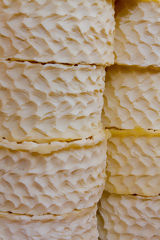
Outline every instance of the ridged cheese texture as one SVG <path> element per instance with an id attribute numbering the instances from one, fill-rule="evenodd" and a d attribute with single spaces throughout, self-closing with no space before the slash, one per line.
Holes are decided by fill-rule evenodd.
<path id="1" fill-rule="evenodd" d="M 145 198 L 136 196 L 127 196 L 117 195 L 113 194 L 109 195 L 106 193 L 104 193 L 100 203 L 99 210 L 99 218 L 98 225 L 100 237 L 101 240 L 156 240 L 160 239 L 160 197 L 149 198 Z"/>
<path id="2" fill-rule="evenodd" d="M 75 209 L 81 209 L 93 206 L 94 204 L 98 202 L 104 189 L 105 179 L 106 155 L 106 141 L 104 136 L 100 136 L 95 139 L 85 139 L 81 141 L 63 142 L 53 142 L 49 144 L 45 143 L 38 144 L 26 142 L 22 143 L 10 143 L 5 140 L 0 142 L 0 208 L 1 212 L 7 212 L 9 211 L 13 213 L 24 214 L 42 215 L 45 214 L 62 214 L 71 212 Z"/>
<path id="3" fill-rule="evenodd" d="M 35 0 L 31 1 L 13 0 L 2 0 L 0 3 L 0 58 L 4 59 L 9 58 L 31 60 L 43 62 L 48 62 L 53 61 L 59 63 L 81 63 L 105 65 L 106 64 L 112 64 L 114 59 L 113 55 L 114 23 L 114 9 L 112 0 L 94 0 L 90 1 L 82 0 Z"/>
<path id="4" fill-rule="evenodd" d="M 160 17 L 159 19 L 160 13 L 160 1 L 140 1 L 135 0 L 130 1 L 130 0 L 125 1 L 121 0 L 117 2 L 116 24 L 115 41 L 115 62 L 122 65 L 129 65 L 149 66 L 153 66 L 160 67 Z"/>
<path id="5" fill-rule="evenodd" d="M 58 139 L 77 139 L 91 136 L 97 133 L 99 127 L 101 127 L 101 113 L 103 105 L 103 93 L 104 87 L 105 71 L 103 67 L 89 66 L 77 65 L 79 66 L 71 66 L 56 64 L 39 64 L 24 62 L 15 62 L 1 61 L 0 65 L 0 136 L 12 141 L 30 141 L 34 140 L 39 141 L 46 141 Z"/>
<path id="6" fill-rule="evenodd" d="M 132 129 L 136 127 L 141 127 L 147 129 L 160 129 L 160 86 L 159 82 L 160 76 L 160 72 L 157 68 L 157 70 L 145 68 L 141 69 L 134 67 L 124 67 L 115 65 L 115 66 L 108 68 L 106 76 L 106 85 L 104 93 L 104 107 L 102 116 L 103 122 L 105 127 L 115 127 L 121 129 Z"/>
<path id="7" fill-rule="evenodd" d="M 70 240 L 68 239 L 77 240 L 96 240 L 98 239 L 96 215 L 96 207 L 91 207 L 93 208 L 84 209 L 80 211 L 75 211 L 71 213 L 66 215 L 56 216 L 52 215 L 36 216 L 29 216 L 12 214 L 4 213 L 0 212 L 0 230 L 1 234 L 0 239 L 3 240 L 23 240 L 46 240 L 44 239 L 53 240 Z"/>
<path id="8" fill-rule="evenodd" d="M 105 187 L 108 192 L 120 194 L 136 194 L 146 196 L 152 196 L 160 194 L 160 187 L 159 189 L 160 181 L 160 158 L 159 160 L 160 152 L 160 132 L 146 131 L 141 131 L 137 129 L 128 131 L 127 130 L 117 131 L 112 130 L 112 136 L 108 142 L 108 159 L 107 174 L 106 187 Z"/>

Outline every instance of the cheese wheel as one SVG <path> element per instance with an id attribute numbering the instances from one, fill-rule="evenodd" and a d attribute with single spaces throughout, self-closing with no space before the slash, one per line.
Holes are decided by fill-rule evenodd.
<path id="1" fill-rule="evenodd" d="M 104 93 L 104 107 L 102 116 L 103 122 L 105 127 L 115 127 L 121 129 L 132 129 L 136 127 L 139 127 L 147 129 L 160 129 L 160 86 L 159 82 L 160 76 L 160 71 L 152 69 L 141 69 L 134 67 L 124 67 L 115 65 L 107 70 L 106 79 L 106 87 Z"/>
<path id="2" fill-rule="evenodd" d="M 112 136 L 108 142 L 108 161 L 107 172 L 106 189 L 108 192 L 120 194 L 136 194 L 146 196 L 154 196 L 160 194 L 160 188 L 159 190 L 160 182 L 160 163 L 159 159 L 160 153 L 160 132 L 147 131 L 140 129 L 135 130 L 112 130 Z"/>
<path id="3" fill-rule="evenodd" d="M 155 240 L 160 239 L 160 227 L 159 229 L 160 221 L 160 197 L 155 197 L 151 198 L 135 196 L 125 196 L 113 194 L 108 194 L 105 192 L 100 202 L 99 208 L 98 221 L 98 225 L 100 237 L 101 240 Z"/>
<path id="4" fill-rule="evenodd" d="M 112 64 L 114 59 L 113 51 L 114 15 L 113 0 L 94 0 L 90 1 L 82 0 L 34 0 L 30 1 L 14 0 L 2 0 L 0 3 L 0 58 L 6 59 L 7 58 L 30 60 L 42 62 L 51 62 L 76 64 L 77 63 L 97 64 L 101 65 Z"/>
<path id="5" fill-rule="evenodd" d="M 0 61 L 0 68 L 0 137 L 3 137 L 11 141 L 39 141 L 61 140 L 85 138 L 96 134 L 101 126 L 101 112 L 103 105 L 103 95 L 105 72 L 104 67 L 88 66 L 71 66 L 56 64 L 37 64 L 25 62 L 16 62 Z"/>
<path id="6" fill-rule="evenodd" d="M 122 65 L 133 65 L 145 67 L 150 66 L 160 67 L 160 17 L 159 19 L 160 13 L 160 0 L 155 1 L 153 0 L 145 1 L 129 0 L 125 1 L 121 0 L 117 2 L 116 24 L 115 43 L 115 62 Z"/>
<path id="7" fill-rule="evenodd" d="M 46 239 L 51 240 L 67 240 L 71 239 L 86 240 L 96 240 L 98 239 L 96 215 L 96 206 L 79 211 L 75 211 L 69 214 L 59 216 L 51 215 L 35 216 L 19 215 L 8 213 L 4 213 L 0 212 L 0 229 L 1 235 L 0 239 L 11 240 L 37 240 L 35 239 L 42 240 Z"/>
<path id="8" fill-rule="evenodd" d="M 34 215 L 53 214 L 62 214 L 71 212 L 76 209 L 81 209 L 93 206 L 94 204 L 98 202 L 104 189 L 105 179 L 106 155 L 106 145 L 105 136 L 101 135 L 94 138 L 80 141 L 64 142 L 55 142 L 38 144 L 29 142 L 17 143 L 12 143 L 5 140 L 0 142 L 0 206 L 1 212 L 9 212 L 20 214 L 30 214 Z"/>

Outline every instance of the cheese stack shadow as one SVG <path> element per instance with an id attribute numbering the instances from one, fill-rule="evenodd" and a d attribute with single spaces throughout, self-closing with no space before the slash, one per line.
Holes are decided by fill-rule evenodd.
<path id="1" fill-rule="evenodd" d="M 115 58 L 115 65 L 107 69 L 106 80 L 106 87 L 104 93 L 104 106 L 102 115 L 103 123 L 106 129 L 110 129 L 111 135 L 107 145 L 108 151 L 107 169 L 106 170 L 107 176 L 106 180 L 105 191 L 100 201 L 98 217 L 99 222 L 98 226 L 101 240 L 113 240 L 117 239 L 130 240 L 156 240 L 160 238 L 159 223 L 160 225 L 160 130 L 160 27 L 160 2 L 149 0 L 137 1 L 139 0 L 125 1 L 118 0 L 116 4 Z"/>
<path id="2" fill-rule="evenodd" d="M 103 106 L 103 94 L 105 82 L 105 67 L 113 64 L 114 58 L 113 50 L 114 12 L 113 2 L 109 0 L 90 1 L 80 0 L 76 1 L 72 0 L 35 0 L 31 1 L 13 0 L 9 1 L 1 0 L 0 6 L 0 134 L 0 239 L 13 240 L 51 239 L 56 240 L 98 240 L 98 235 L 96 214 L 97 204 L 102 194 L 105 185 L 106 149 L 106 143 L 109 133 L 104 131 L 101 121 L 101 114 Z"/>

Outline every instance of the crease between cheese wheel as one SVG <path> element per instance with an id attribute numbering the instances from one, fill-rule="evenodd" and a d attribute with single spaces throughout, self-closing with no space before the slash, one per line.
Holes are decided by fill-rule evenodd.
<path id="1" fill-rule="evenodd" d="M 153 137 L 159 137 L 160 135 L 160 130 L 146 129 L 148 130 L 138 127 L 137 128 L 131 129 L 120 129 L 112 128 L 108 130 L 106 130 L 107 132 L 108 137 L 110 137 L 110 133 L 112 137 L 113 136 L 119 136 L 123 138 L 124 137 L 129 136 L 133 136 L 137 137 L 141 136 L 144 137 L 142 136 Z"/>
<path id="2" fill-rule="evenodd" d="M 0 206 L 1 212 L 7 212 L 9 211 L 13 213 L 37 215 L 50 214 L 62 214 L 71 212 L 76 209 L 81 209 L 93 206 L 94 204 L 98 202 L 104 189 L 105 179 L 106 155 L 106 139 L 104 135 L 90 139 L 68 142 L 55 142 L 48 144 L 24 143 L 18 144 L 4 140 L 0 142 Z"/>
<path id="3" fill-rule="evenodd" d="M 38 216 L 34 216 L 30 217 L 30 216 L 11 214 L 5 213 L 0 212 L 0 230 L 1 234 L 0 239 L 11 240 L 37 240 L 35 239 L 43 240 L 47 239 L 60 240 L 76 239 L 83 240 L 92 240 L 92 239 L 96 240 L 98 237 L 97 228 L 96 213 L 97 207 L 93 205 L 93 207 L 79 211 L 74 211 L 70 214 L 58 216 L 50 215 Z"/>
<path id="4" fill-rule="evenodd" d="M 99 232 L 101 240 L 132 240 L 156 240 L 160 238 L 160 230 L 159 226 L 160 222 L 160 197 L 153 197 L 149 198 L 136 196 L 125 196 L 113 194 L 109 194 L 105 192 L 104 193 L 101 200 L 99 205 L 98 224 Z"/>
<path id="5" fill-rule="evenodd" d="M 144 129 L 128 130 L 116 130 L 112 129 L 111 132 L 112 136 L 108 141 L 108 154 L 107 152 L 108 157 L 107 174 L 106 185 L 105 189 L 111 193 L 124 194 L 136 194 L 144 196 L 154 196 L 160 194 L 159 186 L 160 180 L 160 131 L 155 132 L 151 130 L 145 131 Z"/>

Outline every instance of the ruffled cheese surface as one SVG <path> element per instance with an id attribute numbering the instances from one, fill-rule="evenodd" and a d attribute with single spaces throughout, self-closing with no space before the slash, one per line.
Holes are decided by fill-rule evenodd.
<path id="1" fill-rule="evenodd" d="M 150 1 L 139 1 L 129 0 L 125 1 L 121 0 L 117 2 L 116 24 L 115 43 L 115 62 L 119 64 L 126 65 L 149 66 L 153 66 L 160 67 L 160 6 L 160 1 L 148 0 Z"/>
<path id="2" fill-rule="evenodd" d="M 94 0 L 90 1 L 82 0 L 34 0 L 30 1 L 14 0 L 9 1 L 1 0 L 0 3 L 0 58 L 4 59 L 8 58 L 32 60 L 43 62 L 53 61 L 59 63 L 68 63 L 73 64 L 77 63 L 98 64 L 112 64 L 114 59 L 113 51 L 114 27 L 114 9 L 112 0 Z"/>
<path id="3" fill-rule="evenodd" d="M 9 211 L 13 213 L 24 214 L 42 215 L 45 214 L 62 214 L 71 212 L 75 209 L 81 209 L 93 206 L 94 204 L 98 202 L 104 189 L 105 179 L 106 155 L 106 139 L 104 135 L 101 135 L 94 138 L 79 141 L 65 142 L 60 142 L 42 143 L 40 144 L 27 142 L 19 143 L 9 142 L 3 139 L 0 143 L 0 206 L 1 212 L 7 212 Z"/>
<path id="4" fill-rule="evenodd" d="M 97 134 L 98 128 L 101 128 L 101 113 L 103 105 L 103 94 L 105 73 L 105 69 L 102 67 L 77 65 L 79 66 L 71 66 L 56 64 L 39 64 L 24 62 L 20 62 L 0 61 L 0 136 L 12 141 L 47 141 L 59 139 L 63 140 L 85 138 Z"/>
<path id="5" fill-rule="evenodd" d="M 80 210 L 82 211 L 74 211 L 69 214 L 58 216 L 53 215 L 33 216 L 20 215 L 5 213 L 0 212 L 0 232 L 1 234 L 0 239 L 11 240 L 41 240 L 46 240 L 44 239 L 53 240 L 67 240 L 71 239 L 78 240 L 97 240 L 98 238 L 97 228 L 96 213 L 96 206 L 91 208 Z"/>
<path id="6" fill-rule="evenodd" d="M 147 129 L 160 129 L 160 82 L 159 84 L 160 76 L 160 71 L 158 70 L 145 68 L 141 69 L 134 67 L 124 67 L 115 65 L 115 66 L 108 68 L 106 76 L 106 85 L 104 93 L 104 107 L 102 116 L 103 122 L 105 127 L 115 127 L 121 129 L 132 129 L 136 127 L 141 127 Z"/>
<path id="7" fill-rule="evenodd" d="M 136 194 L 146 196 L 152 196 L 160 194 L 159 184 L 160 182 L 160 158 L 159 160 L 160 152 L 160 132 L 148 131 L 141 129 L 134 130 L 111 130 L 112 136 L 108 142 L 108 162 L 107 171 L 106 190 L 112 193 L 123 194 Z"/>
<path id="8" fill-rule="evenodd" d="M 108 194 L 105 192 L 102 198 L 99 206 L 98 225 L 100 237 L 101 240 L 156 240 L 160 239 L 160 227 L 159 229 L 160 221 L 160 197 L 146 198 L 135 196 L 125 196 L 113 194 Z"/>

